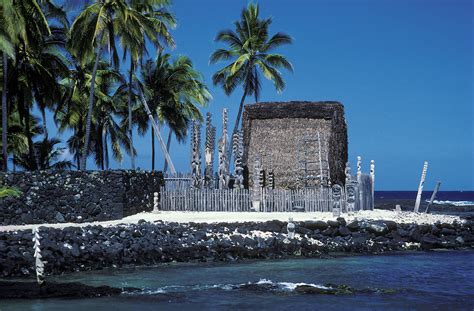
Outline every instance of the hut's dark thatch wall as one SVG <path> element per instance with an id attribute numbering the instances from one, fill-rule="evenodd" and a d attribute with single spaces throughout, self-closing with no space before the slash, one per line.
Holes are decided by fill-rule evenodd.
<path id="1" fill-rule="evenodd" d="M 243 117 L 244 143 L 244 164 L 248 170 L 250 185 L 252 184 L 253 164 L 256 159 L 260 159 L 265 170 L 272 166 L 275 176 L 276 188 L 295 188 L 297 179 L 301 174 L 301 167 L 298 153 L 305 138 L 315 139 L 319 131 L 322 144 L 321 148 L 323 160 L 327 157 L 329 161 L 331 182 L 343 184 L 345 179 L 344 170 L 348 155 L 347 129 L 344 114 L 344 108 L 341 103 L 332 101 L 319 102 L 297 101 L 290 102 L 265 102 L 245 106 Z M 318 159 L 318 154 L 314 153 L 314 160 Z"/>

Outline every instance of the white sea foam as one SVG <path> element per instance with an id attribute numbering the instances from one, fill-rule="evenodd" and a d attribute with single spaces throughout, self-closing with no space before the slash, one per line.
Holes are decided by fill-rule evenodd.
<path id="1" fill-rule="evenodd" d="M 299 286 L 309 286 L 324 289 L 328 289 L 328 287 L 321 285 L 311 283 L 297 282 L 298 283 L 290 282 L 275 282 L 271 280 L 265 279 L 261 279 L 256 282 L 251 282 L 236 284 L 213 284 L 191 285 L 171 285 L 162 287 L 155 289 L 144 289 L 138 293 L 125 293 L 123 294 L 135 295 L 137 294 L 152 295 L 177 292 L 190 291 L 203 291 L 215 289 L 225 290 L 226 291 L 238 289 L 248 285 L 268 285 L 270 286 L 269 290 L 274 291 L 293 291 Z"/>
<path id="2" fill-rule="evenodd" d="M 444 201 L 434 200 L 433 203 L 436 204 L 454 205 L 455 206 L 469 206 L 474 205 L 474 201 L 454 201 L 446 200 Z"/>

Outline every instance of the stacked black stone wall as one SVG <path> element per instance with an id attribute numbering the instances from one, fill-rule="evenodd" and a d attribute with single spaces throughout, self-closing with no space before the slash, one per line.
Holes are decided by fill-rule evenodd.
<path id="1" fill-rule="evenodd" d="M 425 225 L 407 224 L 398 224 L 392 221 L 353 221 L 348 223 L 342 217 L 335 221 L 316 221 L 296 222 L 296 239 L 287 239 L 287 223 L 276 220 L 262 223 L 249 222 L 243 223 L 215 223 L 211 224 L 147 222 L 141 221 L 134 225 L 105 227 L 98 226 L 72 227 L 62 229 L 39 227 L 42 258 L 46 261 L 45 270 L 46 274 L 59 274 L 72 271 L 91 270 L 132 265 L 152 265 L 176 261 L 181 262 L 233 261 L 247 259 L 271 259 L 297 257 L 320 258 L 335 253 L 380 254 L 393 251 L 443 249 L 472 249 L 474 245 L 474 223 L 471 219 L 463 223 Z M 31 229 L 22 231 L 0 232 L 0 277 L 27 276 L 34 277 L 34 252 Z"/>
<path id="2" fill-rule="evenodd" d="M 143 211 L 151 211 L 153 207 L 153 192 L 159 191 L 159 188 L 163 181 L 162 174 L 143 171 L 112 170 L 114 171 L 48 171 L 0 173 L 0 184 L 17 187 L 21 192 L 20 197 L 15 198 L 11 197 L 0 199 L 0 225 L 75 222 L 101 221 L 117 219 Z"/>

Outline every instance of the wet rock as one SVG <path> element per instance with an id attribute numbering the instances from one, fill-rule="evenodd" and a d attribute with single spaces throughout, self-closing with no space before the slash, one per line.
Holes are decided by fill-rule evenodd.
<path id="1" fill-rule="evenodd" d="M 338 221 L 328 220 L 327 223 L 330 227 L 334 228 L 338 228 L 340 224 Z"/>
<path id="2" fill-rule="evenodd" d="M 0 281 L 0 299 L 35 299 L 58 298 L 78 298 L 97 297 L 117 295 L 122 294 L 122 289 L 106 286 L 95 287 L 79 283 L 60 283 L 44 282 L 41 286 L 34 282 L 16 282 Z M 126 288 L 125 290 L 129 292 L 139 291 L 141 289 L 135 288 Z"/>

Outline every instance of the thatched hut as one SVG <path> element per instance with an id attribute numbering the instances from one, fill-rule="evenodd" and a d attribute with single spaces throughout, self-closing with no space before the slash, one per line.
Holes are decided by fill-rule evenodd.
<path id="1" fill-rule="evenodd" d="M 266 171 L 273 170 L 276 188 L 297 188 L 301 182 L 301 178 L 311 170 L 318 171 L 327 166 L 326 173 L 332 184 L 337 183 L 343 185 L 345 178 L 344 171 L 348 156 L 347 128 L 344 116 L 344 108 L 341 103 L 333 101 L 316 102 L 300 101 L 290 102 L 263 102 L 245 106 L 243 117 L 244 145 L 244 163 L 248 177 L 249 184 L 252 185 L 253 168 L 255 161 L 259 160 Z"/>

